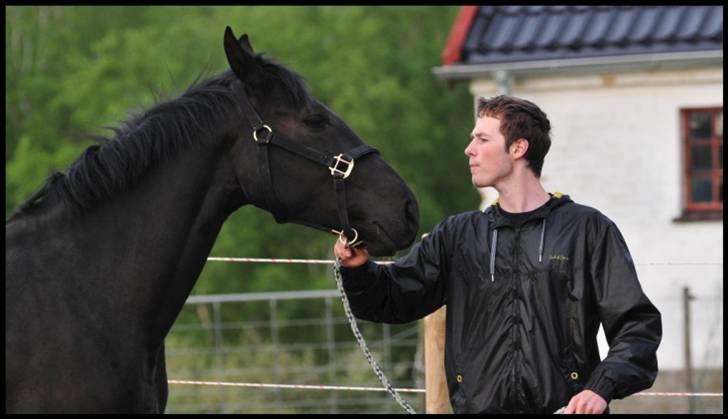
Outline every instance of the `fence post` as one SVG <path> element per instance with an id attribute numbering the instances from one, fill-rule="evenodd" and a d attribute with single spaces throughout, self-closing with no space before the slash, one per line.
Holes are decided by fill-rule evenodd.
<path id="1" fill-rule="evenodd" d="M 335 342 L 334 323 L 332 309 L 332 303 L 331 298 L 326 297 L 325 300 L 325 321 L 328 361 L 328 380 L 333 385 L 337 384 L 336 375 L 336 363 L 337 365 Z M 329 413 L 338 413 L 337 407 L 338 401 L 338 396 L 336 391 L 331 391 L 329 397 Z"/>
<path id="2" fill-rule="evenodd" d="M 223 340 L 222 327 L 221 306 L 219 301 L 212 302 L 213 312 L 214 342 L 215 342 L 215 362 L 216 374 L 221 375 L 224 369 L 223 354 L 223 348 L 224 344 Z M 224 412 L 225 404 L 224 390 L 221 386 L 218 390 L 219 401 L 218 404 L 218 412 Z"/>
<path id="3" fill-rule="evenodd" d="M 425 330 L 424 335 L 425 373 L 425 413 L 451 413 L 449 399 L 449 395 L 444 368 L 444 358 L 446 307 L 444 306 L 424 318 L 424 326 Z"/>
<path id="4" fill-rule="evenodd" d="M 691 341 L 690 337 L 691 333 L 690 320 L 690 300 L 694 298 L 691 294 L 690 296 L 689 287 L 683 287 L 683 292 L 682 299 L 683 303 L 684 325 L 684 344 L 685 366 L 686 384 L 687 392 L 694 393 L 693 379 L 693 372 L 691 358 Z M 695 401 L 693 396 L 688 396 L 688 413 L 692 414 L 695 413 Z"/>
<path id="5" fill-rule="evenodd" d="M 277 318 L 277 299 L 269 299 L 269 305 L 271 332 L 272 358 L 274 379 L 276 382 L 280 382 L 281 372 L 280 364 L 281 360 L 279 354 L 280 350 L 279 345 L 279 332 Z M 283 402 L 282 397 L 282 392 L 280 388 L 276 388 L 274 392 L 278 405 L 282 405 Z"/>

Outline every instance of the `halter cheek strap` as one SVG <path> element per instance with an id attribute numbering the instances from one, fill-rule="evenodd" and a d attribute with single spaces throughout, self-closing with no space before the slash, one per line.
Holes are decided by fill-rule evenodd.
<path id="1" fill-rule="evenodd" d="M 376 149 L 364 144 L 358 146 L 347 152 L 336 155 L 330 155 L 300 143 L 291 141 L 280 135 L 274 135 L 272 128 L 263 121 L 253 107 L 240 81 L 234 81 L 232 88 L 240 99 L 239 104 L 252 129 L 252 136 L 258 147 L 258 157 L 257 172 L 261 181 L 258 193 L 265 201 L 266 206 L 278 223 L 294 222 L 343 236 L 347 238 L 351 247 L 362 243 L 357 231 L 350 226 L 347 207 L 345 181 L 352 173 L 356 159 L 369 154 L 379 153 Z M 274 190 L 270 163 L 269 146 L 276 146 L 320 165 L 326 166 L 332 175 L 337 202 L 339 225 L 339 230 L 333 228 L 294 219 L 289 215 L 286 207 L 282 205 Z"/>

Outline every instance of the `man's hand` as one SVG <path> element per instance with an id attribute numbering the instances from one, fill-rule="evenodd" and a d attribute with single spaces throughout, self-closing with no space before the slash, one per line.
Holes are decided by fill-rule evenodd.
<path id="1" fill-rule="evenodd" d="M 346 245 L 346 243 L 340 239 L 337 239 L 334 248 L 334 252 L 335 256 L 341 259 L 341 265 L 350 268 L 359 266 L 367 262 L 369 258 L 368 251 L 364 248 L 352 248 Z"/>
<path id="2" fill-rule="evenodd" d="M 584 390 L 571 398 L 568 404 L 562 413 L 565 414 L 571 414 L 575 413 L 580 414 L 584 413 L 589 414 L 601 414 L 607 409 L 607 403 L 601 396 L 590 390 Z"/>

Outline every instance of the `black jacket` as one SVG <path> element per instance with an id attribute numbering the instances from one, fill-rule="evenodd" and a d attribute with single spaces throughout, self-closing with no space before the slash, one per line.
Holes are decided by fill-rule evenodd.
<path id="1" fill-rule="evenodd" d="M 435 227 L 427 237 L 413 247 L 409 254 L 388 266 L 371 262 L 356 268 L 342 268 L 343 283 L 353 312 L 358 318 L 376 322 L 400 323 L 418 320 L 447 303 L 445 367 L 452 407 L 456 413 L 519 412 L 553 413 L 582 389 L 591 389 L 609 402 L 651 387 L 657 375 L 656 353 L 662 334 L 660 313 L 642 291 L 628 248 L 616 225 L 596 209 L 574 203 L 567 195 L 554 194 L 551 200 L 516 230 L 503 215 L 498 205 L 449 217 Z M 601 322 L 610 348 L 606 359 L 600 360 L 596 337 Z"/>

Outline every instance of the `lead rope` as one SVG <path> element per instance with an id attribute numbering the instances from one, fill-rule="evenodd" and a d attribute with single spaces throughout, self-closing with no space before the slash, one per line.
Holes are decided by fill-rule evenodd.
<path id="1" fill-rule="evenodd" d="M 339 292 L 342 300 L 345 313 L 351 327 L 353 333 L 358 343 L 374 372 L 381 383 L 394 399 L 410 414 L 416 414 L 415 410 L 409 405 L 391 385 L 372 355 L 368 348 L 364 339 L 359 330 L 354 317 L 350 309 L 348 299 L 343 288 L 340 270 L 341 262 L 337 256 L 334 265 L 334 275 Z"/>

